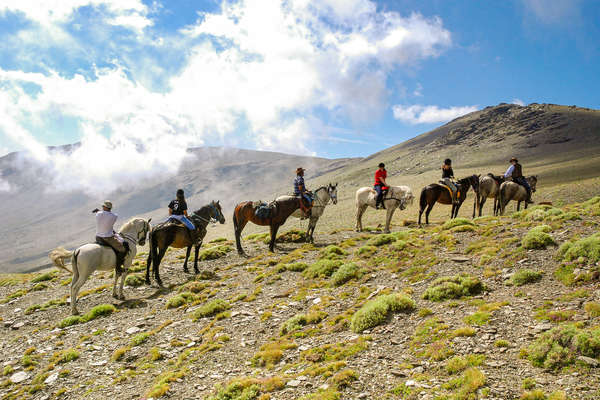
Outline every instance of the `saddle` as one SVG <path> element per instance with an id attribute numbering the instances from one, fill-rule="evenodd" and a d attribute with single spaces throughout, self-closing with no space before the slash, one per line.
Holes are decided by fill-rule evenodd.
<path id="1" fill-rule="evenodd" d="M 117 276 L 122 275 L 122 265 L 130 250 L 129 242 L 123 241 L 122 243 L 125 249 L 125 253 L 120 253 L 109 244 L 99 237 L 96 237 L 95 244 L 100 245 L 98 246 L 106 247 L 110 249 L 115 253 L 116 259 L 116 272 Z"/>
<path id="2" fill-rule="evenodd" d="M 260 219 L 266 219 L 270 218 L 273 214 L 276 207 L 276 206 L 275 202 L 271 202 L 270 204 L 266 204 L 268 203 L 261 201 L 257 201 L 259 202 L 253 202 L 253 206 L 255 207 L 255 216 Z"/>
<path id="3" fill-rule="evenodd" d="M 501 185 L 505 180 L 505 178 L 504 177 L 499 175 L 495 175 L 492 173 L 488 173 L 487 176 L 488 176 L 495 180 L 498 185 Z"/>
<path id="4" fill-rule="evenodd" d="M 451 199 L 453 194 L 452 191 L 452 190 L 447 184 L 446 186 L 445 182 L 440 180 L 439 183 L 442 186 L 446 188 L 449 192 Z M 458 183 L 456 182 L 454 183 L 457 188 L 457 192 L 456 195 L 457 199 L 460 198 L 461 192 L 461 185 Z"/>

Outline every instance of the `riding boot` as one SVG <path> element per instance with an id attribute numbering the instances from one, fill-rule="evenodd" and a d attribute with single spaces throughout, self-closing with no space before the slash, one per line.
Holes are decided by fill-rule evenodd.
<path id="1" fill-rule="evenodd" d="M 526 203 L 531 204 L 535 203 L 531 200 L 532 193 L 530 189 L 528 192 L 527 190 L 527 196 Z"/>
<path id="2" fill-rule="evenodd" d="M 127 253 L 127 251 L 125 252 L 115 252 L 116 256 L 116 275 L 119 276 L 123 273 L 123 269 L 124 261 L 126 257 Z"/>
<path id="3" fill-rule="evenodd" d="M 452 195 L 452 201 L 454 205 L 458 205 L 458 203 L 457 192 L 453 192 Z"/>

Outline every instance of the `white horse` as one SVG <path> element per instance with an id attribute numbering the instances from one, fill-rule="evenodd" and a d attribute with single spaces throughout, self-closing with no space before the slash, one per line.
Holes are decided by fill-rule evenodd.
<path id="1" fill-rule="evenodd" d="M 413 203 L 414 197 L 411 190 L 408 186 L 390 186 L 388 192 L 385 197 L 383 202 L 387 210 L 385 233 L 390 233 L 390 223 L 396 208 L 403 210 L 409 205 Z M 369 206 L 375 209 L 376 203 L 376 199 L 377 193 L 372 187 L 362 187 L 357 190 L 355 197 L 357 210 L 356 213 L 356 231 L 360 232 L 363 230 L 362 221 L 362 215 Z"/>
<path id="2" fill-rule="evenodd" d="M 92 273 L 97 270 L 110 271 L 115 269 L 115 276 L 113 290 L 113 297 L 124 300 L 123 289 L 124 282 L 130 267 L 137 251 L 136 245 L 144 246 L 147 234 L 150 229 L 150 219 L 147 221 L 140 218 L 134 218 L 123 225 L 119 233 L 128 244 L 130 250 L 125 258 L 121 278 L 119 293 L 117 294 L 117 284 L 119 276 L 116 272 L 116 255 L 112 248 L 91 243 L 83 245 L 72 252 L 60 247 L 50 252 L 49 257 L 53 262 L 56 267 L 64 269 L 73 274 L 71 285 L 71 310 L 73 315 L 78 315 L 78 311 L 76 307 L 78 292 L 83 285 Z M 71 256 L 72 267 L 72 271 L 66 268 L 63 261 Z"/>
<path id="3" fill-rule="evenodd" d="M 323 215 L 325 207 L 329 202 L 331 200 L 333 204 L 337 204 L 337 182 L 335 185 L 331 184 L 320 187 L 314 191 L 314 200 L 308 226 L 306 233 L 306 238 L 307 242 L 314 243 L 314 239 L 313 235 L 318 219 Z M 302 218 L 302 211 L 299 209 L 290 215 L 297 218 Z M 289 197 L 284 195 L 277 198 L 276 201 Z"/>

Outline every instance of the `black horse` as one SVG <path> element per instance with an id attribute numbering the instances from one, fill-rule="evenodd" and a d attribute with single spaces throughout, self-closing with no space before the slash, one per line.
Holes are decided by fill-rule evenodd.
<path id="1" fill-rule="evenodd" d="M 193 245 L 195 247 L 194 272 L 199 274 L 198 265 L 198 254 L 204 238 L 207 232 L 206 228 L 211 219 L 218 220 L 222 225 L 225 221 L 219 201 L 212 201 L 211 203 L 193 212 L 190 218 L 195 227 L 194 231 L 190 233 L 189 229 L 183 225 L 172 223 L 164 223 L 154 226 L 149 235 L 149 251 L 146 268 L 146 284 L 150 285 L 150 267 L 153 266 L 153 271 L 156 282 L 162 287 L 162 282 L 159 275 L 159 266 L 165 254 L 168 247 L 179 248 L 187 247 L 186 255 L 184 265 L 184 272 L 188 273 L 187 262 Z"/>
<path id="2" fill-rule="evenodd" d="M 426 224 L 429 224 L 429 215 L 435 203 L 437 202 L 448 205 L 452 204 L 451 219 L 456 217 L 463 202 L 465 201 L 467 193 L 471 186 L 477 194 L 479 187 L 479 175 L 473 175 L 468 177 L 458 180 L 457 184 L 459 192 L 458 200 L 458 204 L 453 204 L 451 193 L 448 187 L 437 183 L 431 184 L 423 188 L 420 195 L 420 199 L 419 218 L 418 223 L 421 224 L 421 217 L 423 212 L 425 211 L 426 217 Z"/>

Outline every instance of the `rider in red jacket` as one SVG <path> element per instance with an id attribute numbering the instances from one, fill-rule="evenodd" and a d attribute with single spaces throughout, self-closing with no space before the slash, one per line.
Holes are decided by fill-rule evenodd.
<path id="1" fill-rule="evenodd" d="M 378 170 L 375 173 L 375 179 L 374 188 L 377 193 L 376 205 L 376 209 L 382 208 L 385 209 L 385 204 L 384 206 L 383 199 L 384 191 L 388 189 L 388 186 L 386 182 L 387 174 L 384 163 L 380 163 L 378 166 Z"/>

